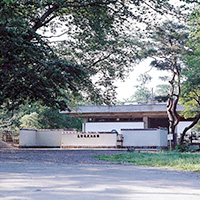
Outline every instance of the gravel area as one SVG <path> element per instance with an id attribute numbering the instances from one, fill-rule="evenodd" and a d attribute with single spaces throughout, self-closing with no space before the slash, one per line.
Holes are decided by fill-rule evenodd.
<path id="1" fill-rule="evenodd" d="M 0 149 L 0 161 L 3 162 L 29 162 L 50 163 L 59 163 L 75 165 L 94 164 L 100 164 L 109 163 L 106 161 L 101 161 L 96 158 L 92 157 L 95 155 L 104 155 L 121 153 L 123 151 L 111 150 L 79 150 L 53 149 Z"/>
<path id="2" fill-rule="evenodd" d="M 15 148 L 11 145 L 5 142 L 0 139 L 0 149 L 9 148 L 13 148 L 11 149 Z"/>
<path id="3" fill-rule="evenodd" d="M 104 155 L 120 153 L 123 151 L 109 150 L 85 150 L 79 149 L 75 150 L 63 149 L 20 149 L 2 148 L 0 151 L 0 200 L 76 200 L 162 200 L 200 200 L 200 176 L 196 173 L 176 171 L 143 166 L 120 164 L 112 164 L 111 162 L 101 161 L 93 157 L 95 155 L 104 154 Z"/>

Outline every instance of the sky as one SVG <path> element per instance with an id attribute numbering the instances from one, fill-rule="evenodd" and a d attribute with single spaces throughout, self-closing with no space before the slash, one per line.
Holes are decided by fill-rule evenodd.
<path id="1" fill-rule="evenodd" d="M 136 90 L 135 86 L 139 84 L 139 83 L 137 80 L 137 79 L 141 73 L 142 74 L 146 72 L 148 72 L 149 75 L 152 76 L 152 80 L 151 81 L 148 85 L 148 88 L 152 90 L 152 87 L 154 92 L 156 88 L 156 85 L 163 84 L 169 84 L 166 80 L 165 82 L 159 79 L 160 76 L 170 76 L 170 73 L 166 71 L 161 71 L 151 67 L 150 65 L 151 59 L 146 59 L 146 60 L 135 66 L 134 66 L 133 70 L 134 69 L 129 75 L 129 76 L 124 82 L 120 81 L 116 81 L 115 84 L 117 87 L 116 91 L 117 93 L 117 100 L 124 101 L 122 100 L 128 98 L 133 95 Z"/>

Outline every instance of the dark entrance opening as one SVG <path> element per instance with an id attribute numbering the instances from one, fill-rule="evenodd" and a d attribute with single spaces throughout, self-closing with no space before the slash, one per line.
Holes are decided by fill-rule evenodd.
<path id="1" fill-rule="evenodd" d="M 168 122 L 168 118 L 149 118 L 149 128 L 154 128 L 163 127 L 168 128 L 169 123 Z"/>

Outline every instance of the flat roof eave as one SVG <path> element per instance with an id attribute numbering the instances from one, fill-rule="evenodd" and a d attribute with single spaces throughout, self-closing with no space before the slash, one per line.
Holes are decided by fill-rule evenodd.
<path id="1" fill-rule="evenodd" d="M 71 112 L 67 111 L 63 111 L 60 113 L 67 114 L 72 117 L 85 118 L 113 118 L 123 118 L 130 117 L 134 118 L 146 116 L 153 117 L 167 117 L 167 109 L 166 104 L 139 104 L 137 105 L 124 105 L 104 106 L 106 105 L 100 106 L 80 106 L 73 108 Z M 185 108 L 179 105 L 177 107 L 177 112 L 181 111 Z"/>

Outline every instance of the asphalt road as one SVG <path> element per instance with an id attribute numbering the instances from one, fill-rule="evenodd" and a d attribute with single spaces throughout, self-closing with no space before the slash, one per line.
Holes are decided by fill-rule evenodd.
<path id="1" fill-rule="evenodd" d="M 93 151 L 89 150 L 84 151 L 54 150 L 32 150 L 4 149 L 0 150 L 0 199 L 5 200 L 200 200 L 200 175 L 196 173 L 185 172 L 147 167 L 123 164 L 115 164 L 97 160 L 91 155 L 100 154 L 106 154 L 119 153 L 115 151 Z"/>

